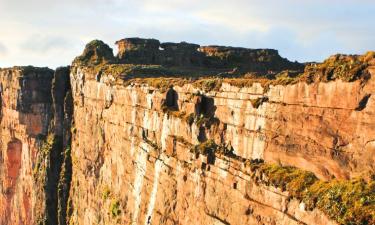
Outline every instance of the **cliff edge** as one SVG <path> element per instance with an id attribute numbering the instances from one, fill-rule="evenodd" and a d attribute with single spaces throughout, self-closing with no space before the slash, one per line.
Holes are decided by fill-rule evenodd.
<path id="1" fill-rule="evenodd" d="M 1 94 L 1 155 L 0 174 L 2 185 L 0 200 L 0 224 L 286 224 L 375 224 L 375 158 L 374 99 L 375 52 L 369 52 L 363 55 L 335 55 L 320 63 L 306 63 L 290 62 L 271 49 L 251 49 L 221 46 L 201 46 L 189 43 L 162 43 L 154 39 L 127 38 L 116 42 L 119 50 L 116 56 L 108 45 L 98 40 L 88 43 L 82 55 L 75 58 L 71 66 L 54 71 L 44 68 L 13 68 L 0 70 Z"/>

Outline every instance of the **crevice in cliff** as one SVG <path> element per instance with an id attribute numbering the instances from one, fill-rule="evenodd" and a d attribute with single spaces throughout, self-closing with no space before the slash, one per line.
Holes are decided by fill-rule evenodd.
<path id="1" fill-rule="evenodd" d="M 223 219 L 222 219 L 215 215 L 210 213 L 206 212 L 206 216 L 207 215 L 212 218 L 220 222 L 221 224 L 226 225 L 230 225 L 230 223 L 226 221 Z"/>
<path id="2" fill-rule="evenodd" d="M 356 109 L 354 110 L 358 111 L 361 111 L 366 108 L 369 98 L 370 100 L 371 94 L 368 94 L 366 95 L 360 100 Z"/>
<path id="3" fill-rule="evenodd" d="M 288 213 L 287 214 L 287 209 L 284 210 L 286 211 L 282 211 L 276 208 L 259 201 L 258 201 L 247 196 L 247 199 L 250 201 L 267 208 L 271 208 L 273 210 L 278 211 L 285 214 L 286 216 L 292 220 L 297 222 L 297 223 L 302 225 L 306 225 L 307 224 L 299 220 L 293 216 Z"/>
<path id="4" fill-rule="evenodd" d="M 63 67 L 56 70 L 50 91 L 52 95 L 52 103 L 53 107 L 52 112 L 53 116 L 48 129 L 48 136 L 38 135 L 39 150 L 36 163 L 33 174 L 36 188 L 36 197 L 38 200 L 36 213 L 37 225 L 55 224 L 66 225 L 67 207 L 72 171 L 72 166 L 70 153 L 71 133 L 71 129 L 73 110 L 72 96 L 71 92 L 69 75 L 70 71 L 70 67 Z"/>
<path id="5" fill-rule="evenodd" d="M 73 103 L 72 92 L 69 86 L 64 99 L 64 121 L 63 125 L 64 145 L 64 157 L 62 166 L 60 174 L 60 178 L 58 186 L 58 225 L 65 225 L 69 220 L 71 213 L 71 208 L 68 207 L 69 203 L 70 191 L 70 186 L 72 178 L 72 167 L 71 148 L 71 144 L 72 134 L 71 132 L 73 124 L 73 107 L 74 107 Z M 70 82 L 67 83 L 70 85 Z"/>
<path id="6" fill-rule="evenodd" d="M 62 141 L 62 137 L 52 133 L 45 137 L 40 137 L 39 141 L 40 145 L 38 154 L 36 164 L 33 171 L 35 185 L 37 189 L 36 194 L 38 201 L 36 210 L 37 210 L 36 222 L 38 225 L 53 224 L 57 224 L 57 185 L 59 178 L 59 174 L 62 162 L 61 157 Z"/>

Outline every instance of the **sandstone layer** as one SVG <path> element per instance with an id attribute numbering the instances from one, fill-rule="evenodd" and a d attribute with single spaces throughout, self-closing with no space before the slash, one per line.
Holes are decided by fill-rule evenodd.
<path id="1" fill-rule="evenodd" d="M 76 58 L 71 67 L 60 68 L 55 71 L 40 68 L 20 67 L 0 70 L 1 93 L 0 224 L 240 224 L 370 224 L 375 221 L 374 177 L 375 169 L 375 124 L 373 120 L 375 109 L 373 94 L 375 87 L 375 62 L 373 54 L 362 56 L 336 56 L 321 64 L 307 66 L 282 59 L 275 50 L 249 49 L 215 46 L 202 46 L 186 43 L 161 43 L 154 39 L 130 39 L 119 40 L 119 54 L 114 57 L 112 49 L 99 40 L 88 44 L 82 55 Z M 322 210 L 318 203 L 311 204 L 287 185 L 275 183 L 270 173 L 258 168 L 262 164 L 275 165 L 315 179 L 306 181 L 311 185 L 319 179 L 327 184 L 362 178 L 367 180 L 370 191 L 361 202 L 366 210 L 363 217 L 350 208 L 341 209 L 343 213 Z"/>

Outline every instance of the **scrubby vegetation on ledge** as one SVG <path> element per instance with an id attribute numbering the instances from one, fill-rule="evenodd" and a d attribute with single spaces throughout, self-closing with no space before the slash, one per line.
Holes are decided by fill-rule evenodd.
<path id="1" fill-rule="evenodd" d="M 230 147 L 217 145 L 212 139 L 192 147 L 190 152 L 207 156 L 208 163 L 213 163 L 216 157 L 226 156 L 230 158 L 244 162 L 244 167 L 250 169 L 252 177 L 261 183 L 277 187 L 284 191 L 288 191 L 291 197 L 299 200 L 303 202 L 306 210 L 320 209 L 333 220 L 340 224 L 347 225 L 366 225 L 375 224 L 375 180 L 367 181 L 362 179 L 346 180 L 339 180 L 335 179 L 328 181 L 319 180 L 313 173 L 289 166 L 282 166 L 263 162 L 263 160 L 248 160 L 235 155 Z"/>
<path id="2" fill-rule="evenodd" d="M 365 80 L 369 78 L 369 75 L 367 71 L 367 68 L 371 62 L 375 59 L 375 52 L 372 51 L 360 56 L 352 55 L 342 55 L 340 54 L 332 56 L 327 59 L 322 63 L 318 64 L 311 64 L 306 67 L 304 72 L 298 76 L 300 80 L 308 82 L 321 81 L 325 82 L 337 79 L 340 79 L 347 82 L 351 82 L 360 79 Z"/>
<path id="3" fill-rule="evenodd" d="M 92 67 L 93 74 L 104 74 L 111 75 L 121 80 L 123 85 L 129 85 L 133 83 L 146 84 L 163 92 L 167 91 L 170 86 L 183 86 L 187 84 L 191 84 L 195 87 L 207 92 L 220 90 L 223 83 L 227 83 L 240 88 L 249 87 L 258 82 L 267 91 L 270 85 L 286 85 L 295 84 L 299 82 L 311 83 L 316 82 L 326 82 L 339 79 L 348 82 L 352 82 L 358 80 L 364 82 L 369 79 L 368 66 L 367 62 L 351 70 L 347 70 L 344 68 L 351 68 L 350 63 L 335 67 L 329 66 L 329 64 L 312 64 L 306 67 L 305 71 L 301 73 L 294 71 L 285 71 L 275 74 L 270 74 L 264 75 L 255 73 L 223 75 L 212 73 L 199 74 L 199 72 L 195 72 L 179 71 L 175 68 L 167 68 L 156 65 L 144 65 L 118 64 L 102 65 L 98 67 Z"/>
<path id="4" fill-rule="evenodd" d="M 266 184 L 275 186 L 288 191 L 290 195 L 304 202 L 307 210 L 311 210 L 317 207 L 332 219 L 336 221 L 340 224 L 359 224 L 364 225 L 371 224 L 375 224 L 375 181 L 371 181 L 367 182 L 362 179 L 348 180 L 340 180 L 334 179 L 330 181 L 324 181 L 318 180 L 313 173 L 301 170 L 294 167 L 285 167 L 273 164 L 259 163 L 248 163 L 253 170 L 258 170 L 265 175 Z"/>
<path id="5" fill-rule="evenodd" d="M 287 85 L 302 82 L 310 83 L 315 82 L 326 82 L 338 79 L 348 82 L 352 82 L 358 80 L 365 81 L 369 78 L 368 67 L 375 64 L 375 52 L 369 52 L 363 55 L 333 55 L 322 63 L 311 63 L 306 65 L 304 70 L 291 70 L 262 72 L 252 71 L 242 71 L 235 68 L 182 67 L 178 66 L 155 65 L 149 64 L 145 65 L 139 64 L 120 64 L 113 55 L 112 51 L 107 45 L 100 41 L 93 41 L 88 44 L 83 54 L 75 59 L 73 64 L 79 66 L 83 66 L 92 71 L 93 74 L 110 75 L 123 82 L 124 86 L 133 83 L 144 83 L 154 87 L 165 91 L 170 86 L 182 86 L 186 84 L 192 84 L 196 87 L 208 92 L 214 90 L 219 90 L 223 82 L 239 87 L 250 87 L 255 83 L 259 83 L 267 90 L 270 85 Z"/>

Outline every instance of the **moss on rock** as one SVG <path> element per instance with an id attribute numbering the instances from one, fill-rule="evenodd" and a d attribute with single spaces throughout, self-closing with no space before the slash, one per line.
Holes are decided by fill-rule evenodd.
<path id="1" fill-rule="evenodd" d="M 74 59 L 73 63 L 79 64 L 82 65 L 94 65 L 112 63 L 114 60 L 113 50 L 106 44 L 102 41 L 98 40 L 93 40 L 86 45 L 82 55 Z"/>
<path id="2" fill-rule="evenodd" d="M 322 181 L 315 177 L 313 173 L 301 170 L 297 168 L 293 167 L 262 163 L 256 163 L 251 165 L 254 170 L 258 170 L 265 175 L 265 183 L 269 185 L 275 186 L 288 191 L 292 197 L 296 198 L 304 202 L 308 209 L 318 208 L 331 218 L 340 224 L 356 224 L 360 225 L 375 224 L 375 181 L 371 181 L 367 182 L 362 179 L 348 180 L 339 180 L 335 179 L 328 181 Z"/>

